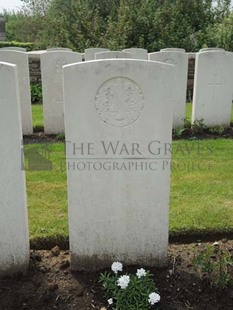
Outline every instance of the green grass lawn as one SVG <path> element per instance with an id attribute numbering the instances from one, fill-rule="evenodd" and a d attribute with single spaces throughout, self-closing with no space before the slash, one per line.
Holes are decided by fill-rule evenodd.
<path id="1" fill-rule="evenodd" d="M 233 228 L 233 140 L 221 139 L 211 140 L 194 141 L 182 140 L 173 142 L 173 152 L 171 182 L 170 232 L 174 234 L 178 232 L 198 232 L 204 230 L 227 231 Z M 55 238 L 60 236 L 67 237 L 68 233 L 67 199 L 66 182 L 66 178 L 64 154 L 64 143 L 56 143 L 51 145 L 51 159 L 53 163 L 53 169 L 50 171 L 26 171 L 30 233 L 31 240 L 37 240 L 41 238 Z M 32 148 L 43 147 L 40 145 L 25 145 L 25 152 L 27 152 Z M 188 150 L 192 150 L 189 156 Z"/>
<path id="2" fill-rule="evenodd" d="M 42 127 L 44 126 L 43 121 L 43 106 L 41 105 L 32 105 L 32 111 L 33 123 L 33 127 Z M 191 103 L 187 103 L 186 108 L 186 118 L 190 119 L 191 121 L 192 105 Z M 233 122 L 233 105 L 232 107 L 231 122 Z"/>
<path id="3" fill-rule="evenodd" d="M 32 107 L 32 111 L 33 127 L 35 128 L 42 127 L 44 126 L 43 117 L 43 105 L 41 104 L 33 104 Z"/>

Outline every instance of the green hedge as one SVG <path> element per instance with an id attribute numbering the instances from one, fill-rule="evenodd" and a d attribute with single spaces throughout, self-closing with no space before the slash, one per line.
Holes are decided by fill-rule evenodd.
<path id="1" fill-rule="evenodd" d="M 26 43 L 19 42 L 13 41 L 12 42 L 8 41 L 6 42 L 0 42 L 0 48 L 5 47 L 19 47 L 26 48 L 27 51 L 31 51 L 35 50 L 35 47 L 33 43 L 26 42 Z"/>

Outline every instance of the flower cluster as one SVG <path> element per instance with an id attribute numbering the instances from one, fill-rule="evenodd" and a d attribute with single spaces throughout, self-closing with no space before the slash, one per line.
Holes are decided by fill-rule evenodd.
<path id="1" fill-rule="evenodd" d="M 114 262 L 111 267 L 112 272 L 113 271 L 114 275 L 105 272 L 105 274 L 101 274 L 101 281 L 108 297 L 110 297 L 108 300 L 108 305 L 118 309 L 128 308 L 133 309 L 133 308 L 138 309 L 139 305 L 141 310 L 145 310 L 150 308 L 154 305 L 160 301 L 160 295 L 156 292 L 157 290 L 155 287 L 153 279 L 153 275 L 144 269 L 143 268 L 137 269 L 136 274 L 128 275 L 118 275 L 118 273 L 123 271 L 123 267 L 122 263 L 118 262 Z M 149 296 L 147 292 L 151 292 Z M 143 303 L 144 307 L 141 307 Z"/>
<path id="2" fill-rule="evenodd" d="M 112 271 L 116 274 L 119 272 L 117 271 L 122 271 L 123 270 L 123 266 L 122 263 L 118 262 L 114 262 L 111 267 Z"/>
<path id="3" fill-rule="evenodd" d="M 154 292 L 150 294 L 149 293 L 149 297 L 148 302 L 152 305 L 153 305 L 159 302 L 160 300 L 160 295 Z"/>
<path id="4" fill-rule="evenodd" d="M 124 275 L 120 277 L 117 282 L 118 286 L 122 287 L 120 288 L 122 289 L 126 289 L 130 281 L 130 277 L 126 275 Z"/>
<path id="5" fill-rule="evenodd" d="M 140 278 L 144 276 L 146 276 L 146 272 L 145 269 L 141 268 L 142 269 L 137 269 L 137 273 L 136 274 L 138 278 Z"/>

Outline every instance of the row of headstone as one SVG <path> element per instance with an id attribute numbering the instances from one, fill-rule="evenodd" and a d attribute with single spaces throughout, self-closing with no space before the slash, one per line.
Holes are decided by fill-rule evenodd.
<path id="1" fill-rule="evenodd" d="M 42 88 L 43 92 L 44 129 L 46 134 L 53 134 L 64 133 L 64 112 L 63 101 L 62 78 L 62 66 L 76 62 L 82 62 L 84 57 L 87 60 L 112 59 L 138 59 L 163 62 L 175 65 L 176 69 L 176 75 L 174 92 L 173 113 L 173 129 L 183 125 L 183 121 L 185 117 L 186 96 L 188 63 L 188 56 L 183 49 L 179 49 L 173 48 L 163 49 L 159 52 L 148 54 L 146 50 L 137 48 L 126 49 L 122 51 L 111 51 L 107 49 L 99 48 L 94 48 L 86 49 L 84 55 L 80 53 L 76 53 L 67 48 L 51 48 L 41 55 Z M 233 80 L 231 67 L 225 64 L 225 68 L 221 59 L 223 53 L 228 59 L 232 58 L 232 53 L 226 52 L 222 50 L 221 56 L 218 49 L 203 49 L 197 55 L 192 117 L 192 121 L 203 119 L 204 123 L 209 126 L 213 126 L 220 125 L 229 126 L 231 104 L 231 100 L 226 98 L 227 94 L 224 89 L 225 85 Z M 29 81 L 29 73 L 27 56 L 23 48 L 8 48 L 0 49 L 0 60 L 17 64 L 20 83 L 20 96 L 23 131 L 24 134 L 31 134 L 33 130 Z M 217 92 L 221 89 L 219 83 L 211 81 L 212 75 L 207 73 L 215 70 L 214 76 L 219 79 L 221 75 L 219 68 L 222 68 L 222 74 L 226 82 L 222 88 L 223 91 Z M 211 62 L 210 53 L 216 53 L 220 56 Z M 199 61 L 201 53 L 206 53 L 207 61 Z M 203 80 L 206 80 L 207 89 L 204 85 Z M 206 67 L 210 66 L 210 70 Z M 212 91 L 205 91 L 208 89 Z"/>
<path id="2" fill-rule="evenodd" d="M 173 65 L 156 62 L 148 62 L 141 60 L 110 59 L 64 65 L 64 98 L 67 147 L 66 152 L 69 200 L 69 220 L 71 259 L 71 269 L 76 270 L 96 270 L 107 266 L 115 260 L 120 260 L 126 264 L 137 264 L 162 266 L 166 264 L 168 240 L 168 227 L 170 164 L 171 153 L 167 154 L 158 151 L 161 145 L 171 144 L 172 114 L 171 106 L 175 73 Z M 18 79 L 16 65 L 0 63 L 0 124 L 1 128 L 0 143 L 0 215 L 0 276 L 25 270 L 28 265 L 29 252 L 28 229 L 26 208 L 25 177 L 22 167 L 21 147 L 22 133 L 20 117 Z M 111 152 L 110 143 L 117 150 Z"/>
<path id="3" fill-rule="evenodd" d="M 108 59 L 64 66 L 64 89 L 66 136 L 68 143 L 66 148 L 69 206 L 69 229 L 72 268 L 76 270 L 93 270 L 106 267 L 117 259 L 127 264 L 153 265 L 162 266 L 166 264 L 168 240 L 168 216 L 169 206 L 170 154 L 158 154 L 158 146 L 171 143 L 172 115 L 171 105 L 172 101 L 175 70 L 173 66 L 163 63 L 128 59 Z"/>
<path id="4" fill-rule="evenodd" d="M 166 151 L 171 142 L 173 111 L 172 107 L 177 95 L 174 90 L 178 72 L 176 67 L 170 63 L 135 59 L 102 59 L 100 60 L 67 64 L 63 67 L 64 88 L 63 93 L 66 139 L 66 154 L 68 189 L 70 247 L 71 253 L 71 269 L 76 270 L 94 270 L 106 267 L 113 261 L 119 260 L 126 264 L 160 266 L 165 265 L 167 260 L 170 168 L 171 152 Z M 29 255 L 29 245 L 26 203 L 25 176 L 22 168 L 23 164 L 21 145 L 22 135 L 20 108 L 19 74 L 15 65 L 0 62 L 0 125 L 1 129 L 0 142 L 0 215 L 0 276 L 26 270 L 28 265 Z M 215 100 L 212 89 L 216 86 L 215 94 L 223 90 L 227 93 L 226 100 L 232 99 L 232 87 L 229 91 L 227 80 L 230 76 L 226 63 L 232 66 L 232 55 L 222 50 L 201 51 L 197 56 L 197 70 L 211 59 L 212 71 L 204 76 L 204 85 Z M 59 71 L 64 63 L 60 61 L 56 67 Z M 46 54 L 53 58 L 54 50 Z M 174 52 L 184 54 L 183 50 Z M 212 108 L 216 108 L 212 100 Z"/>
<path id="5" fill-rule="evenodd" d="M 82 54 L 80 54 L 62 50 L 54 50 L 49 53 L 45 53 L 41 55 L 42 86 L 43 92 L 44 114 L 44 124 L 45 132 L 49 134 L 55 134 L 64 132 L 64 120 L 62 82 L 62 66 L 66 64 L 82 61 Z M 188 57 L 184 50 L 177 49 L 170 51 L 169 49 L 156 53 L 149 54 L 149 60 L 153 60 L 173 64 L 176 66 L 176 75 L 175 86 L 176 84 L 173 106 L 173 127 L 181 126 L 185 115 L 186 93 L 187 74 L 188 66 Z M 146 50 L 142 49 L 129 49 L 122 51 L 110 51 L 106 49 L 96 48 L 85 50 L 85 59 L 88 60 L 113 59 L 137 59 L 148 60 L 148 54 Z"/>

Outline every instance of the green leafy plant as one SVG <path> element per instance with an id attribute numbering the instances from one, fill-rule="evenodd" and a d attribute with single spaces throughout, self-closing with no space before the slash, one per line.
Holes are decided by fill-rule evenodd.
<path id="1" fill-rule="evenodd" d="M 57 134 L 56 137 L 57 140 L 61 141 L 65 140 L 65 134 Z"/>
<path id="2" fill-rule="evenodd" d="M 31 91 L 31 98 L 32 104 L 41 104 L 42 102 L 42 87 L 40 83 L 34 83 L 36 84 L 32 84 L 30 85 Z"/>
<path id="3" fill-rule="evenodd" d="M 186 117 L 186 118 L 183 119 L 183 127 L 186 129 L 191 129 L 191 123 L 190 119 Z"/>
<path id="4" fill-rule="evenodd" d="M 191 126 L 191 128 L 194 134 L 195 133 L 203 133 L 206 128 L 207 130 L 206 124 L 205 126 L 204 121 L 203 119 L 197 120 L 199 119 L 195 120 Z"/>
<path id="5" fill-rule="evenodd" d="M 178 127 L 174 129 L 173 130 L 173 136 L 177 138 L 181 138 L 186 129 L 187 128 L 185 128 L 181 126 Z"/>
<path id="6" fill-rule="evenodd" d="M 216 127 L 209 128 L 209 131 L 210 133 L 222 135 L 224 132 L 224 127 L 222 126 L 214 126 Z"/>
<path id="7" fill-rule="evenodd" d="M 100 280 L 107 297 L 109 306 L 116 310 L 121 310 L 125 309 L 130 310 L 145 310 L 149 309 L 160 301 L 160 296 L 157 292 L 153 279 L 153 275 L 146 271 L 142 268 L 137 270 L 137 274 L 120 275 L 117 273 L 122 271 L 123 265 L 117 261 L 112 264 L 112 268 L 113 273 L 106 272 L 100 275 Z"/>
<path id="8" fill-rule="evenodd" d="M 229 284 L 233 284 L 233 280 L 230 274 L 230 270 L 233 266 L 233 260 L 230 253 L 221 249 L 218 243 L 217 243 L 212 246 L 207 246 L 201 253 L 194 257 L 193 262 L 194 267 L 202 279 L 207 279 L 211 286 L 217 286 L 221 288 L 225 287 Z"/>

